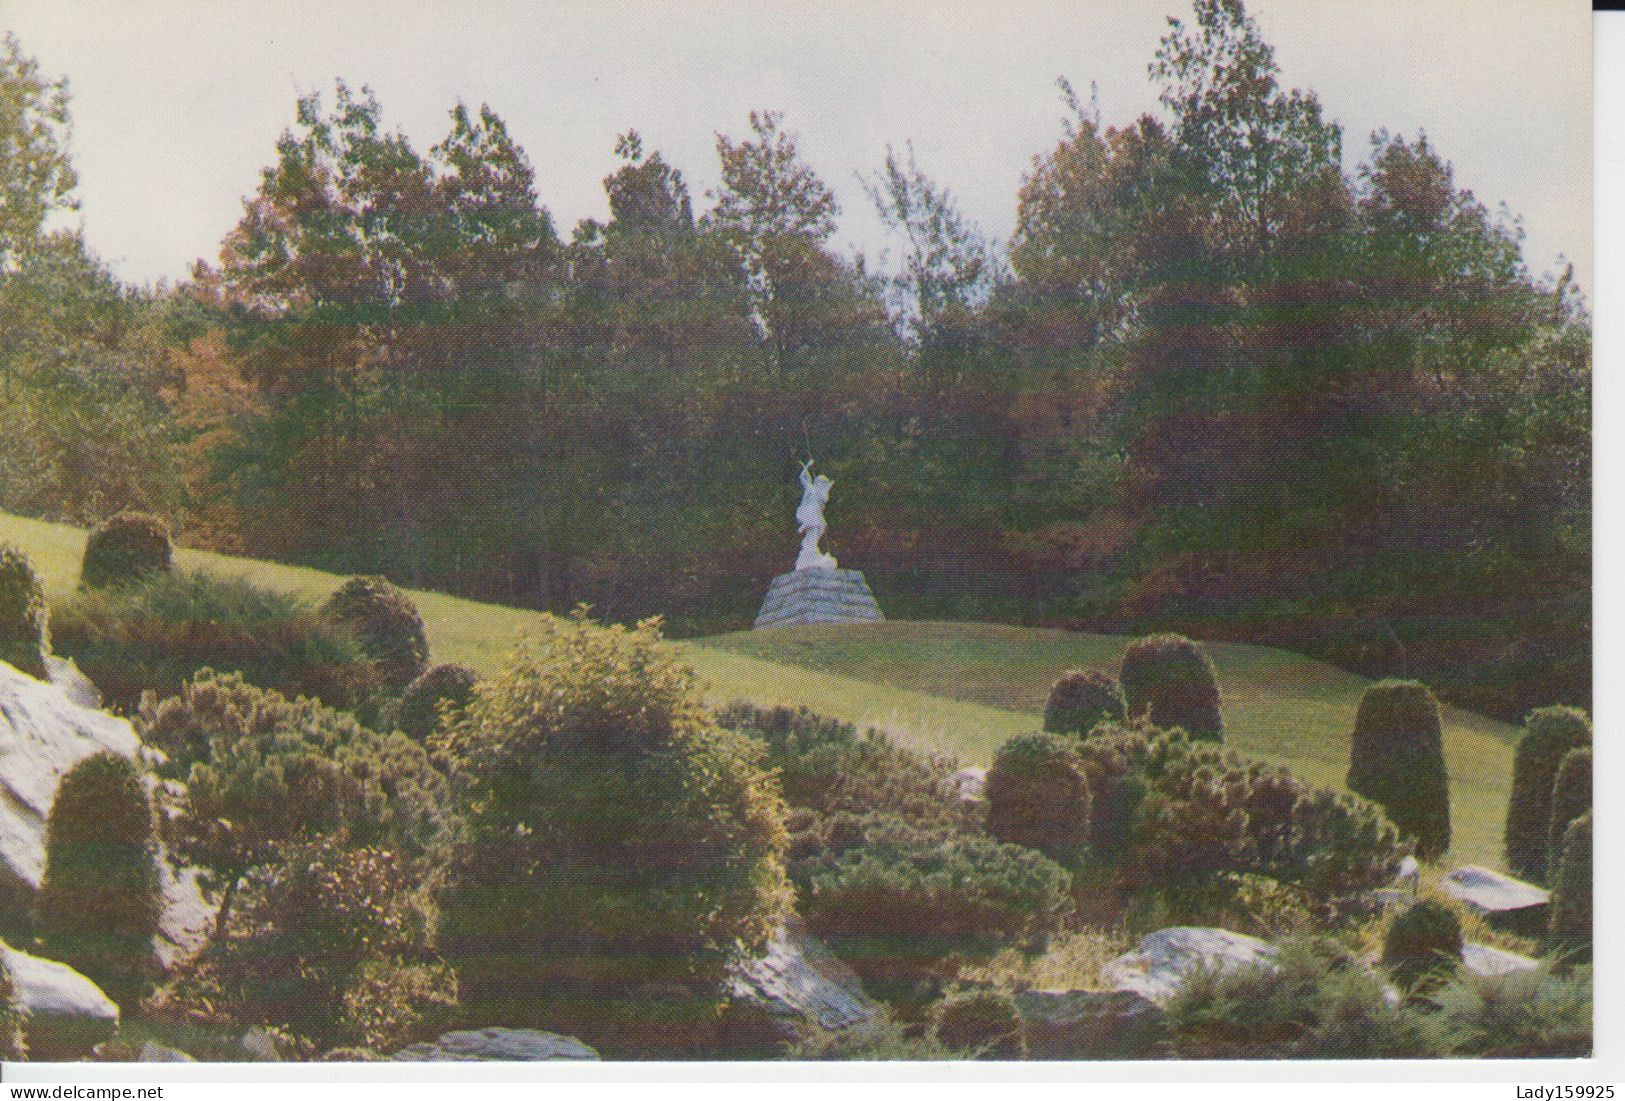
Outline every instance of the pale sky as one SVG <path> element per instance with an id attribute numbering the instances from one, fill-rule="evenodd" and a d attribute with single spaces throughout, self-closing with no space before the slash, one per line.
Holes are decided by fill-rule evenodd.
<path id="1" fill-rule="evenodd" d="M 844 207 L 838 244 L 875 254 L 885 242 L 856 176 L 880 165 L 887 145 L 912 139 L 921 168 L 953 190 L 965 212 L 997 241 L 1009 237 L 1021 175 L 1062 135 L 1055 77 L 1065 75 L 1084 93 L 1094 81 L 1105 122 L 1121 124 L 1158 105 L 1147 70 L 1168 15 L 1190 16 L 1188 0 L 955 0 L 714 3 L 622 2 L 269 2 L 261 4 L 0 0 L 0 26 L 13 30 L 46 73 L 70 78 L 83 225 L 91 245 L 128 280 L 181 279 L 197 257 L 213 258 L 305 91 L 330 91 L 335 77 L 376 90 L 387 120 L 424 152 L 445 134 L 452 104 L 488 102 L 506 121 L 536 166 L 539 192 L 564 237 L 579 218 L 606 216 L 601 179 L 614 168 L 614 136 L 632 127 L 687 174 L 699 209 L 716 180 L 715 131 L 741 136 L 752 108 L 782 110 L 807 159 L 835 190 Z M 1345 164 L 1353 169 L 1379 126 L 1411 136 L 1420 128 L 1455 167 L 1457 184 L 1523 217 L 1529 266 L 1537 274 L 1555 269 L 1559 253 L 1572 259 L 1589 294 L 1592 276 L 1591 16 L 1587 0 L 1251 0 L 1248 6 L 1277 50 L 1283 83 L 1317 91 L 1328 115 L 1344 125 Z"/>

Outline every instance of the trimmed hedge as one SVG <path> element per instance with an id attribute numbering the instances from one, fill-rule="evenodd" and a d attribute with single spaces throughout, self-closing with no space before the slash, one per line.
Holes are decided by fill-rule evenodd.
<path id="1" fill-rule="evenodd" d="M 1011 739 L 999 748 L 987 776 L 986 795 L 988 805 L 987 832 L 999 841 L 1036 849 L 1065 866 L 1080 861 L 1087 843 L 1091 809 L 1090 789 L 1083 763 L 1069 742 L 1052 734 L 1034 734 Z"/>
<path id="2" fill-rule="evenodd" d="M 355 633 L 368 657 L 377 662 L 383 683 L 397 690 L 404 688 L 424 672 L 429 658 L 429 650 L 424 623 L 415 606 L 405 592 L 381 576 L 351 577 L 335 591 L 323 606 L 323 611 L 330 619 L 347 627 Z"/>
<path id="3" fill-rule="evenodd" d="M 1593 931 L 1593 816 L 1589 810 L 1570 823 L 1565 833 L 1552 889 L 1550 927 L 1553 945 L 1577 959 L 1590 960 Z"/>
<path id="4" fill-rule="evenodd" d="M 101 984 L 121 1003 L 138 996 L 155 971 L 154 942 L 161 913 L 153 813 L 141 771 L 130 760 L 112 753 L 98 753 L 79 762 L 61 780 L 46 825 L 47 864 L 36 902 L 37 926 L 51 957 L 64 961 Z"/>
<path id="5" fill-rule="evenodd" d="M 1043 729 L 1047 733 L 1087 736 L 1102 722 L 1123 723 L 1127 715 L 1123 689 L 1117 680 L 1098 670 L 1066 672 L 1054 682 L 1046 704 Z"/>
<path id="6" fill-rule="evenodd" d="M 173 567 L 173 547 L 168 526 L 158 517 L 143 512 L 125 511 L 109 517 L 89 533 L 82 561 L 80 582 L 83 587 L 96 588 L 141 580 L 157 573 L 168 573 Z"/>
<path id="7" fill-rule="evenodd" d="M 1127 647 L 1122 662 L 1120 680 L 1130 717 L 1145 717 L 1157 729 L 1182 729 L 1195 738 L 1214 741 L 1224 740 L 1220 690 L 1215 667 L 1202 645 L 1177 634 L 1160 634 L 1139 639 Z"/>
<path id="8" fill-rule="evenodd" d="M 1593 809 L 1593 792 L 1592 751 L 1590 746 L 1583 746 L 1569 751 L 1563 758 L 1554 782 L 1548 834 L 1548 866 L 1554 873 L 1561 862 L 1563 846 L 1569 824 Z"/>
<path id="9" fill-rule="evenodd" d="M 1460 917 L 1452 907 L 1436 899 L 1424 898 L 1394 915 L 1385 936 L 1381 961 L 1401 987 L 1408 990 L 1449 980 L 1462 959 L 1464 943 Z"/>
<path id="10" fill-rule="evenodd" d="M 51 652 L 49 610 L 44 597 L 43 587 L 28 558 L 10 545 L 0 545 L 0 660 L 9 663 L 25 674 L 42 679 L 47 676 L 46 659 Z"/>
<path id="11" fill-rule="evenodd" d="M 1356 718 L 1347 783 L 1349 789 L 1379 805 L 1404 835 L 1415 839 L 1418 857 L 1434 861 L 1449 848 L 1451 837 L 1449 781 L 1443 753 L 1442 724 L 1437 700 L 1426 686 L 1414 681 L 1385 680 L 1369 687 L 1362 697 Z"/>
<path id="12" fill-rule="evenodd" d="M 1565 755 L 1573 749 L 1592 743 L 1592 724 L 1584 712 L 1572 707 L 1547 707 L 1530 713 L 1516 750 L 1512 788 L 1509 801 L 1505 835 L 1505 850 L 1509 869 L 1515 875 L 1540 884 L 1548 883 L 1547 855 L 1551 817 L 1551 798 L 1558 770 Z"/>
<path id="13" fill-rule="evenodd" d="M 395 723 L 400 730 L 419 742 L 425 742 L 442 725 L 442 704 L 446 705 L 453 717 L 464 709 L 472 699 L 475 685 L 479 682 L 479 675 L 469 666 L 453 663 L 432 666 L 408 685 L 395 711 Z"/>

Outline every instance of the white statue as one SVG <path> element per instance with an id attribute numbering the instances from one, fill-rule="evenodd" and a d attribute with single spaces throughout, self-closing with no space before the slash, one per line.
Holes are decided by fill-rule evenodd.
<path id="1" fill-rule="evenodd" d="M 801 468 L 800 480 L 805 492 L 795 514 L 803 538 L 795 570 L 816 569 L 834 570 L 837 566 L 836 558 L 820 550 L 818 544 L 826 529 L 824 510 L 833 482 L 828 476 L 818 475 L 815 480 L 811 474 L 812 460 L 808 459 Z"/>

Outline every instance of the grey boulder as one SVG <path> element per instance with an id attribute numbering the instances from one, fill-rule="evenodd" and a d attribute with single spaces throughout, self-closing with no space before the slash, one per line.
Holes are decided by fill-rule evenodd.
<path id="1" fill-rule="evenodd" d="M 791 1039 L 803 1024 L 810 1024 L 829 1032 L 874 1025 L 880 1014 L 879 1006 L 865 995 L 856 974 L 795 919 L 791 918 L 776 932 L 760 956 L 736 969 L 730 978 L 729 993 L 735 1009 L 751 1011 L 770 1020 L 783 1039 Z"/>
<path id="2" fill-rule="evenodd" d="M 574 1038 L 544 1031 L 527 1029 L 486 1028 L 446 1033 L 433 1042 L 414 1044 L 390 1056 L 393 1060 L 430 1062 L 451 1061 L 500 1061 L 519 1062 L 561 1060 L 598 1060 L 599 1053 Z"/>
<path id="3" fill-rule="evenodd" d="M 77 1060 L 90 1057 L 97 1046 L 115 1035 L 120 1019 L 119 1007 L 92 981 L 65 964 L 33 956 L 0 942 L 0 951 L 11 978 L 17 1005 L 22 1015 L 24 1036 L 31 1060 L 52 1062 Z"/>
<path id="4" fill-rule="evenodd" d="M 1116 990 L 1136 993 L 1162 1006 L 1176 994 L 1188 973 L 1198 967 L 1232 970 L 1261 964 L 1272 965 L 1276 952 L 1274 946 L 1258 938 L 1213 927 L 1172 927 L 1144 936 L 1136 950 L 1118 957 L 1104 966 L 1103 974 Z"/>
<path id="5" fill-rule="evenodd" d="M 128 721 L 79 704 L 61 687 L 25 675 L 8 664 L 0 663 L 0 908 L 26 913 L 42 880 L 45 863 L 45 823 L 62 777 L 82 760 L 97 753 L 110 752 L 139 761 L 141 744 Z"/>
<path id="6" fill-rule="evenodd" d="M 1122 990 L 1106 992 L 1074 990 L 1070 991 L 1027 991 L 1016 994 L 1013 1000 L 1022 1019 L 1028 1058 L 1082 1060 L 1147 1058 L 1159 1055 L 1158 1046 L 1165 1036 L 1163 1008 L 1137 992 Z"/>

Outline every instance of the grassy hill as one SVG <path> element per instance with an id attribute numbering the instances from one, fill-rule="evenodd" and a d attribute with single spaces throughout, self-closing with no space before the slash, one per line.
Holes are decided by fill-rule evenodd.
<path id="1" fill-rule="evenodd" d="M 734 633 L 679 645 L 719 702 L 740 698 L 804 706 L 860 724 L 882 725 L 907 744 L 950 752 L 969 763 L 986 764 L 1004 739 L 1037 729 L 1049 684 L 1065 669 L 1093 667 L 1116 670 L 1127 638 L 981 624 L 891 622 Z M 1208 646 L 1220 675 L 1229 745 L 1246 754 L 1278 762 L 1314 782 L 1339 786 L 1346 770 L 1355 710 L 1367 680 L 1308 658 L 1269 648 L 1221 643 Z M 1502 830 L 1516 730 L 1504 723 L 1449 707 L 1445 712 L 1445 748 L 1451 776 L 1455 841 L 1451 858 L 1499 866 Z M 426 623 L 434 656 L 491 671 L 540 614 L 428 592 L 413 593 Z M 0 541 L 15 544 L 32 558 L 54 600 L 65 596 L 75 584 L 85 536 L 83 530 L 0 514 Z M 341 580 L 320 571 L 182 549 L 180 567 L 247 577 L 260 584 L 320 600 Z"/>

